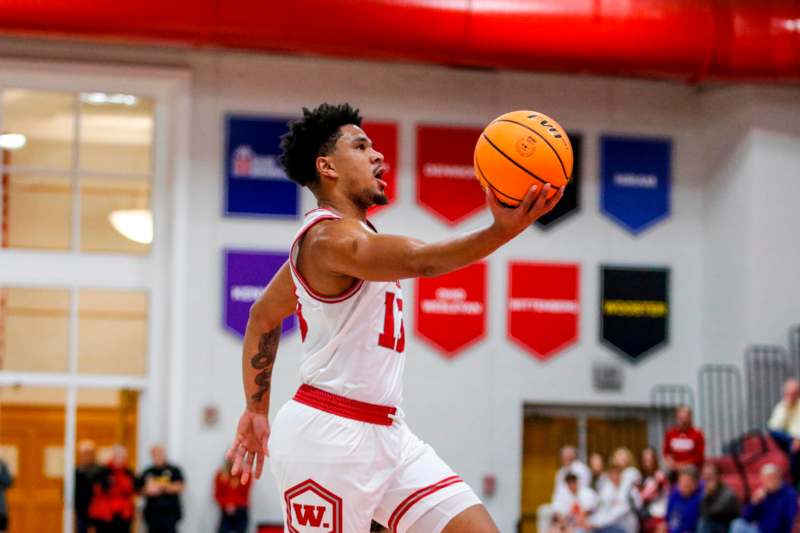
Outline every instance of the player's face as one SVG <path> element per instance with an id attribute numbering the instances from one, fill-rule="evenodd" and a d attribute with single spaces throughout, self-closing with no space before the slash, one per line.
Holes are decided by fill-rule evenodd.
<path id="1" fill-rule="evenodd" d="M 353 125 L 346 125 L 341 128 L 341 135 L 337 141 L 336 148 L 331 156 L 334 165 L 344 192 L 356 205 L 365 209 L 373 205 L 385 205 L 388 201 L 385 192 L 387 184 L 381 179 L 385 171 L 384 158 L 382 154 L 374 149 L 371 140 L 360 127 Z"/>

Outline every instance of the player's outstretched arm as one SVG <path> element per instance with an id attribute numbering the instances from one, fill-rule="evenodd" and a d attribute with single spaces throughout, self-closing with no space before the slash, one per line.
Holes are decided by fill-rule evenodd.
<path id="1" fill-rule="evenodd" d="M 260 297 L 251 307 L 244 339 L 242 363 L 243 382 L 246 402 L 246 408 L 239 421 L 234 442 L 227 455 L 233 462 L 232 475 L 237 475 L 241 471 L 243 484 L 247 482 L 255 465 L 255 477 L 259 478 L 262 472 L 264 458 L 267 454 L 267 441 L 269 434 L 268 414 L 272 372 L 278 349 L 283 319 L 295 311 L 297 303 L 293 282 L 287 261 L 279 270 Z"/>
<path id="2" fill-rule="evenodd" d="M 561 198 L 563 189 L 547 200 L 550 184 L 532 187 L 518 207 L 512 208 L 501 205 L 493 193 L 487 191 L 487 201 L 494 218 L 492 225 L 463 236 L 434 243 L 426 243 L 412 238 L 394 235 L 376 234 L 366 229 L 357 221 L 350 219 L 325 225 L 315 236 L 313 243 L 315 259 L 332 272 L 370 281 L 389 281 L 407 278 L 436 276 L 461 268 L 485 257 L 526 229 L 537 219 L 551 210 Z"/>

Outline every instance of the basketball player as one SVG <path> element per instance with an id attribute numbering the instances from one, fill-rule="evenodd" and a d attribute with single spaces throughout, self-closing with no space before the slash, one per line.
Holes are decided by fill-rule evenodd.
<path id="1" fill-rule="evenodd" d="M 398 279 L 441 275 L 484 258 L 530 226 L 539 217 L 551 210 L 562 196 L 560 191 L 547 201 L 550 185 L 532 187 L 518 208 L 503 207 L 492 193 L 486 195 L 494 220 L 490 227 L 430 245 L 412 238 L 380 234 L 365 217 L 369 206 L 386 203 L 383 158 L 360 127 L 361 117 L 350 105 L 322 105 L 292 123 L 282 140 L 280 160 L 290 178 L 313 192 L 320 207 L 308 213 L 290 250 L 290 257 L 251 308 L 243 346 L 243 375 L 246 403 L 229 456 L 234 462 L 233 473 L 242 472 L 242 480 L 260 476 L 266 454 L 279 489 L 287 532 L 368 533 L 373 518 L 393 532 L 434 533 L 496 533 L 496 526 L 474 493 L 433 450 L 410 431 L 400 410 L 405 339 L 402 315 L 404 303 Z M 284 317 L 297 313 L 303 348 L 300 370 L 303 385 L 275 417 L 271 430 L 267 419 L 271 379 Z"/>

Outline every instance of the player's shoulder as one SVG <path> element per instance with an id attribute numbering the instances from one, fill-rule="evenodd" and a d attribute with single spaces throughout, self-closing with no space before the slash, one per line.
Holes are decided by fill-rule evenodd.
<path id="1" fill-rule="evenodd" d="M 368 231 L 358 219 L 345 217 L 323 220 L 313 226 L 305 236 L 303 246 L 309 249 L 319 252 L 345 252 L 362 240 L 369 237 Z"/>

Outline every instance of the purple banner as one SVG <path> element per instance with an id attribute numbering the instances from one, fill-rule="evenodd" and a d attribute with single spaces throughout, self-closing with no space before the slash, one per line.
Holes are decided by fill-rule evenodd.
<path id="1" fill-rule="evenodd" d="M 223 315 L 224 325 L 227 329 L 243 338 L 245 331 L 251 306 L 261 294 L 264 288 L 288 258 L 288 254 L 281 252 L 264 252 L 248 250 L 224 250 L 224 259 L 225 277 L 223 298 L 224 304 Z M 282 330 L 284 334 L 294 329 L 296 324 L 295 314 L 283 320 Z"/>

